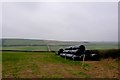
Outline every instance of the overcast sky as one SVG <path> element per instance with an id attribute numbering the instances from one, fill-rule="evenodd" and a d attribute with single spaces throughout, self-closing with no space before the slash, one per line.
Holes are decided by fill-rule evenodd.
<path id="1" fill-rule="evenodd" d="M 87 2 L 81 3 L 83 2 L 4 2 L 2 5 L 2 37 L 5 38 L 24 38 L 43 39 L 55 40 L 80 41 L 118 41 L 118 7 L 117 2 Z"/>

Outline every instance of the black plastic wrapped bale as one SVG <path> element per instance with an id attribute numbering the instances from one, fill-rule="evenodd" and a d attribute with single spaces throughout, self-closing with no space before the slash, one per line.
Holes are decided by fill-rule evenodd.
<path id="1" fill-rule="evenodd" d="M 62 53 L 64 50 L 62 48 L 60 49 L 59 49 L 58 54 L 59 56 L 61 52 Z"/>
<path id="2" fill-rule="evenodd" d="M 84 45 L 80 45 L 77 50 L 74 54 L 74 55 L 81 56 L 83 54 L 85 54 L 85 46 Z"/>

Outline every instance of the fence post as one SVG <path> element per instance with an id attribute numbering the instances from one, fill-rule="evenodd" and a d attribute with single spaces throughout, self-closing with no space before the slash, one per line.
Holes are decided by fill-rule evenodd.
<path id="1" fill-rule="evenodd" d="M 82 67 L 84 67 L 85 55 L 84 53 L 83 58 Z"/>
<path id="2" fill-rule="evenodd" d="M 65 61 L 66 59 L 66 52 L 65 54 Z"/>
<path id="3" fill-rule="evenodd" d="M 50 47 L 51 46 L 47 45 L 48 51 L 52 51 L 50 49 Z"/>

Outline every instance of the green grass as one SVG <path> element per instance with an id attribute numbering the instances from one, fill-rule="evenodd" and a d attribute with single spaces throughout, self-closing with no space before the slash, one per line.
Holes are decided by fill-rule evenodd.
<path id="1" fill-rule="evenodd" d="M 114 76 L 116 72 L 115 72 L 117 69 L 117 64 L 115 60 L 106 60 L 102 59 L 101 61 L 97 62 L 91 62 L 90 60 L 90 63 L 85 62 L 85 63 L 83 66 L 81 61 L 74 61 L 60 57 L 60 56 L 55 55 L 55 53 L 49 52 L 11 52 L 7 52 L 3 51 L 2 55 L 0 52 L 0 63 L 2 60 L 2 70 L 3 78 L 16 78 L 14 77 L 21 78 L 92 78 L 90 77 L 95 78 L 95 77 L 100 78 L 100 77 L 105 78 L 106 76 L 110 78 Z M 4 45 L 24 45 L 22 46 L 11 46 L 7 47 L 3 46 L 2 49 L 3 50 L 18 50 L 43 51 L 48 51 L 48 47 L 46 46 L 30 46 L 33 45 L 51 45 L 53 46 L 49 46 L 52 51 L 58 51 L 59 48 L 64 48 L 68 46 L 66 45 L 79 45 L 79 42 L 69 42 L 42 40 L 38 40 L 16 39 L 7 39 L 3 40 Z M 107 49 L 117 49 L 118 47 L 116 43 L 87 43 L 86 45 L 85 43 L 86 49 L 94 50 L 98 49 L 100 51 L 98 51 L 102 56 L 103 57 L 111 57 L 111 56 L 115 57 L 119 54 L 117 50 L 104 50 Z M 23 46 L 26 45 L 28 46 Z M 66 46 L 61 46 L 64 45 Z"/>
<path id="2" fill-rule="evenodd" d="M 46 46 L 10 46 L 4 47 L 3 45 L 2 50 L 27 50 L 32 51 L 33 50 L 44 51 L 48 51 L 48 47 Z M 110 49 L 117 49 L 117 46 L 113 45 L 86 45 L 86 49 L 92 50 L 90 49 L 95 50 L 102 50 L 105 49 L 103 50 Z M 51 46 L 49 46 L 52 52 L 53 51 L 58 51 L 58 49 L 63 48 L 63 49 L 69 46 L 65 45 L 67 46 L 53 45 Z"/>
<path id="3" fill-rule="evenodd" d="M 56 46 L 52 45 L 54 46 L 50 46 L 51 51 L 57 51 L 61 48 L 65 48 L 69 46 L 65 45 L 67 46 L 55 45 Z"/>
<path id="4" fill-rule="evenodd" d="M 63 48 L 67 47 L 71 45 L 72 46 L 76 45 L 80 45 L 82 42 L 78 42 L 72 41 L 74 42 L 70 41 L 56 41 L 52 40 L 54 41 L 50 40 L 40 40 L 26 39 L 2 39 L 3 47 L 3 50 L 46 50 L 46 51 L 48 50 L 46 45 L 51 45 L 50 48 L 52 51 L 58 51 L 59 48 Z M 89 43 L 82 43 L 82 44 L 84 44 L 86 47 L 86 49 L 118 49 L 118 44 L 115 42 L 87 42 Z M 40 46 L 40 45 L 44 45 L 45 46 Z M 6 45 L 8 47 L 3 46 Z M 11 45 L 13 46 L 10 46 Z M 35 46 L 36 45 L 38 46 Z"/>
<path id="5" fill-rule="evenodd" d="M 47 51 L 47 46 L 11 46 L 7 47 L 2 47 L 2 50 L 29 50 L 27 51 L 31 50 L 30 51 L 34 50 Z"/>
<path id="6" fill-rule="evenodd" d="M 25 39 L 2 39 L 3 45 L 44 45 L 47 44 L 43 41 L 45 40 L 39 40 Z"/>
<path id="7" fill-rule="evenodd" d="M 91 45 L 86 45 L 86 48 L 89 49 L 96 50 L 97 49 L 101 49 L 99 50 L 104 49 L 118 49 L 118 45 L 116 44 L 95 44 Z"/>
<path id="8" fill-rule="evenodd" d="M 54 54 L 56 53 L 48 52 L 7 52 L 3 51 L 2 56 L 2 77 L 5 78 L 94 78 L 96 77 L 101 78 L 99 77 L 105 78 L 106 76 L 111 78 L 114 74 L 117 69 L 117 65 L 116 61 L 111 59 L 112 60 L 102 60 L 98 62 L 96 62 L 86 61 L 84 65 L 83 66 L 81 61 L 75 61 L 63 58 L 57 55 Z"/>
<path id="9" fill-rule="evenodd" d="M 48 63 L 46 62 L 51 63 L 49 62 L 53 63 L 57 64 L 55 63 L 64 64 L 77 65 L 81 65 L 77 63 L 81 63 L 78 61 L 73 62 L 72 60 L 66 59 L 66 62 L 65 59 L 60 57 L 61 56 L 58 56 L 51 52 L 47 53 L 49 52 L 42 52 L 38 53 L 32 52 L 25 53 L 27 52 L 3 52 L 3 54 L 2 59 L 3 57 L 2 62 L 10 61 L 8 62 L 16 62 L 22 60 L 23 61 L 36 60 L 41 62 L 42 63 Z"/>
<path id="10" fill-rule="evenodd" d="M 79 73 L 78 71 L 71 67 L 79 66 L 80 69 L 81 65 L 82 65 L 80 61 L 74 61 L 67 59 L 66 61 L 65 59 L 60 57 L 61 56 L 58 56 L 53 53 L 49 53 L 45 52 L 43 53 L 27 52 L 28 53 L 24 52 L 3 52 L 2 55 L 3 53 L 2 59 L 3 57 L 2 61 L 3 71 L 2 70 L 3 76 L 4 77 L 51 77 L 49 78 L 58 77 L 64 77 L 64 73 L 65 75 L 66 73 L 73 76 L 74 77 L 81 77 L 81 75 L 77 74 L 79 75 L 74 74 L 75 72 Z M 71 72 L 67 71 L 67 69 L 72 71 Z M 52 72 L 49 72 L 50 71 Z M 27 75 L 28 74 L 30 75 Z"/>

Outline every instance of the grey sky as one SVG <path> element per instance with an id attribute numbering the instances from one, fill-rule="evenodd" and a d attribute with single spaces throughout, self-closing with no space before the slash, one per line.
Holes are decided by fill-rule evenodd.
<path id="1" fill-rule="evenodd" d="M 2 3 L 0 1 L 0 38 L 2 38 Z"/>
<path id="2" fill-rule="evenodd" d="M 5 38 L 28 38 L 43 39 L 62 40 L 66 40 L 85 41 L 117 41 L 118 39 L 118 7 L 117 2 L 83 2 L 85 3 L 79 2 L 4 2 L 2 5 L 2 37 Z"/>

